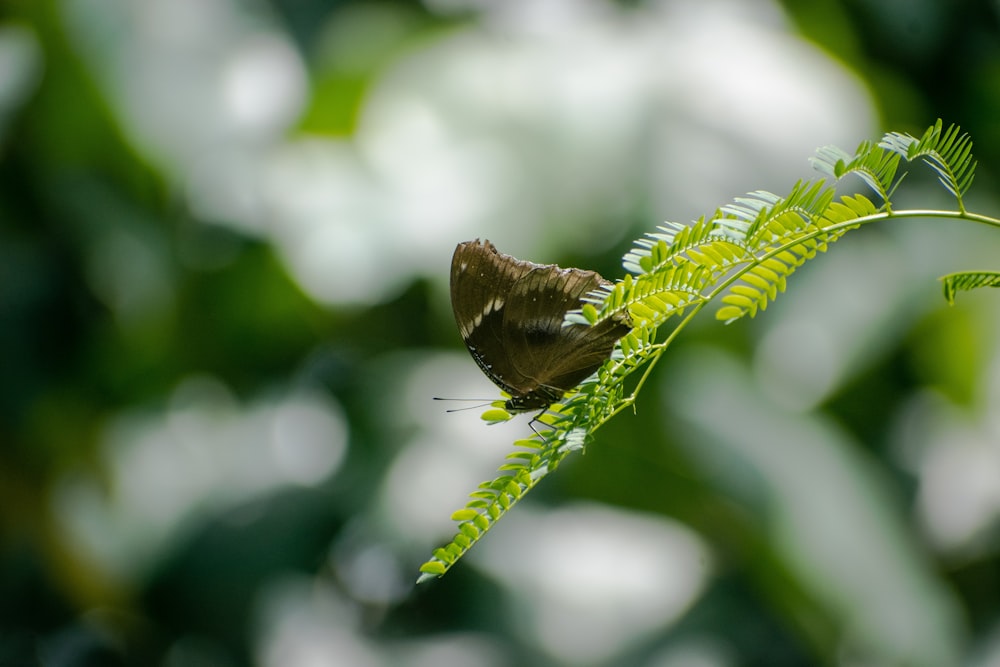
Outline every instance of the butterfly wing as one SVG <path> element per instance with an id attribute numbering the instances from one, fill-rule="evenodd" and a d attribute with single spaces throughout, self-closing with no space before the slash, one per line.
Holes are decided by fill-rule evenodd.
<path id="1" fill-rule="evenodd" d="M 470 353 L 485 374 L 502 389 L 513 396 L 523 395 L 535 388 L 531 380 L 516 370 L 512 363 L 504 337 L 504 322 L 508 296 L 516 282 L 539 266 L 501 253 L 488 241 L 476 240 L 458 244 L 452 259 L 450 289 L 454 316 L 461 335 Z"/>
<path id="2" fill-rule="evenodd" d="M 561 269 L 555 266 L 537 266 L 518 280 L 510 292 L 504 318 L 504 336 L 510 358 L 518 373 L 528 378 L 547 405 L 591 375 L 610 355 L 616 341 L 631 329 L 626 315 L 591 326 L 574 324 L 563 327 L 565 312 L 580 307 L 583 296 L 608 282 L 595 272 L 576 269 Z"/>

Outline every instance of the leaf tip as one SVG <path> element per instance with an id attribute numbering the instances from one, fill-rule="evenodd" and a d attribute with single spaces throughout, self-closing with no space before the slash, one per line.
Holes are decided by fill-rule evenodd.
<path id="1" fill-rule="evenodd" d="M 505 409 L 498 407 L 494 407 L 483 412 L 480 417 L 482 420 L 492 424 L 505 422 L 510 420 L 512 417 L 511 413 Z"/>
<path id="2" fill-rule="evenodd" d="M 422 564 L 419 569 L 421 573 L 416 583 L 419 584 L 435 579 L 440 578 L 447 570 L 446 565 L 440 561 L 436 560 L 431 560 Z"/>

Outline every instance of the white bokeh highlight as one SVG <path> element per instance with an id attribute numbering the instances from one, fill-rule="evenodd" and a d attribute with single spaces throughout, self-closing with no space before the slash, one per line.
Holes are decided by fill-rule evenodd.
<path id="1" fill-rule="evenodd" d="M 513 663 L 504 646 L 494 637 L 473 632 L 433 634 L 418 638 L 373 639 L 366 630 L 360 609 L 330 585 L 306 577 L 290 575 L 271 582 L 259 597 L 255 610 L 259 630 L 253 635 L 256 642 L 255 663 L 261 667 L 436 667 L 456 665 L 471 667 L 502 667 Z"/>
<path id="2" fill-rule="evenodd" d="M 521 627 L 544 650 L 564 663 L 577 665 L 600 664 L 634 642 L 669 627 L 697 600 L 712 573 L 711 558 L 706 544 L 691 530 L 671 520 L 582 502 L 552 511 L 522 505 L 470 555 L 469 561 L 503 583 L 516 599 Z"/>
<path id="3" fill-rule="evenodd" d="M 262 497 L 283 488 L 318 485 L 338 470 L 347 452 L 348 427 L 340 407 L 328 396 L 317 393 L 290 393 L 243 406 L 221 382 L 209 377 L 192 377 L 177 387 L 166 413 L 140 413 L 119 416 L 109 427 L 105 440 L 104 453 L 108 475 L 106 492 L 91 478 L 73 477 L 63 480 L 55 495 L 56 513 L 71 537 L 108 572 L 127 578 L 137 576 L 161 554 L 167 542 L 191 526 L 187 523 Z"/>
<path id="4" fill-rule="evenodd" d="M 411 48 L 372 83 L 359 111 L 356 133 L 348 138 L 302 135 L 291 130 L 309 104 L 306 67 L 286 36 L 230 0 L 212 0 L 207 9 L 191 0 L 149 0 L 141 10 L 127 9 L 124 0 L 67 0 L 69 22 L 87 57 L 104 64 L 105 84 L 133 139 L 186 188 L 191 209 L 204 219 L 230 225 L 272 241 L 298 283 L 316 300 L 330 304 L 368 303 L 391 297 L 416 273 L 440 276 L 455 243 L 479 236 L 492 238 L 515 255 L 546 245 L 595 248 L 622 242 L 631 231 L 618 222 L 641 200 L 661 216 L 684 221 L 705 212 L 752 188 L 784 189 L 807 172 L 805 159 L 818 144 L 856 142 L 873 124 L 870 101 L 861 83 L 815 47 L 792 35 L 775 3 L 673 0 L 627 9 L 603 0 L 517 0 L 477 5 L 478 19 Z M 364 30 L 384 41 L 399 33 L 402 19 L 389 8 L 341 13 L 328 33 L 339 45 L 321 51 L 324 67 L 340 64 L 349 71 L 371 55 L 370 46 L 344 36 Z M 94 20 L 100 9 L 113 10 L 118 26 Z"/>

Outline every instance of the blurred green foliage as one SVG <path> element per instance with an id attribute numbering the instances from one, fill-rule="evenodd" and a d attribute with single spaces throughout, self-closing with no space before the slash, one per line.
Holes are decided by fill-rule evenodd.
<path id="1" fill-rule="evenodd" d="M 176 121 L 173 135 L 150 129 L 168 98 L 150 98 L 142 73 L 202 72 L 231 46 L 221 28 L 263 30 L 294 53 L 305 74 L 303 104 L 269 139 L 349 139 L 366 129 L 365 104 L 416 76 L 408 68 L 429 44 L 505 40 L 504 18 L 464 3 L 293 1 L 168 3 L 14 0 L 0 8 L 0 506 L 0 665 L 444 664 L 570 664 L 572 660 L 545 641 L 533 599 L 477 559 L 430 586 L 412 589 L 417 569 L 448 520 L 403 532 L 387 497 L 404 485 L 409 507 L 420 507 L 457 469 L 439 465 L 429 477 L 398 467 L 406 451 L 427 460 L 431 440 L 495 438 L 497 431 L 436 430 L 427 424 L 459 420 L 430 402 L 408 405 L 411 379 L 463 352 L 448 312 L 443 282 L 453 244 L 493 230 L 394 228 L 370 209 L 344 207 L 365 248 L 405 276 L 379 293 L 362 274 L 350 285 L 358 300 L 322 300 L 293 264 L 311 246 L 270 219 L 240 225 L 235 213 L 193 205 L 197 170 L 182 157 L 191 142 L 213 150 L 241 128 Z M 762 327 L 800 313 L 791 293 L 756 323 L 727 328 L 707 321 L 680 341 L 634 415 L 619 415 L 589 450 L 545 481 L 536 492 L 539 511 L 584 500 L 677 522 L 691 529 L 713 554 L 703 588 L 684 609 L 589 664 L 680 665 L 685 655 L 711 665 L 876 664 L 902 646 L 920 646 L 920 635 L 943 642 L 938 655 L 984 666 L 998 656 L 1000 547 L 994 479 L 1000 433 L 995 424 L 997 303 L 994 294 L 971 295 L 949 310 L 930 280 L 891 302 L 890 317 L 851 320 L 865 347 L 815 406 L 787 410 L 788 422 L 814 418 L 799 430 L 760 429 L 759 433 L 835 433 L 826 467 L 800 466 L 801 506 L 778 493 L 751 448 L 684 402 L 695 396 L 722 403 L 726 387 L 755 386 L 741 371 L 761 362 Z M 918 132 L 939 116 L 971 133 L 981 165 L 973 195 L 986 213 L 997 211 L 993 180 L 1000 164 L 1000 10 L 995 2 L 784 1 L 780 6 L 793 27 L 864 81 L 884 128 Z M 922 500 L 933 461 L 907 445 L 930 433 L 958 433 L 983 445 L 982 506 L 959 507 L 955 539 L 935 539 Z M 851 562 L 833 579 L 797 540 L 796 513 L 831 486 L 826 520 L 875 526 L 888 556 Z M 617 215 L 614 235 L 579 226 L 583 242 L 537 260 L 596 268 L 611 278 L 629 240 L 673 213 L 637 186 L 607 207 Z M 997 259 L 995 239 L 908 241 L 907 235 L 872 229 L 858 246 L 901 249 L 884 282 L 895 285 L 921 249 L 945 261 L 954 242 L 958 267 Z M 892 615 L 900 601 L 924 601 L 931 628 L 875 626 L 837 589 L 856 572 L 858 582 L 903 581 L 909 588 L 872 614 Z M 670 382 L 691 375 L 684 363 L 719 369 L 719 381 L 685 394 Z M 186 30 L 220 30 L 188 52 L 168 8 L 196 17 Z M 242 469 L 255 438 L 284 429 L 259 467 Z M 530 176 L 502 212 L 512 220 L 541 186 Z M 427 250 L 420 237 L 442 238 L 439 263 L 402 262 Z M 547 146 L 525 116 L 501 128 Z M 218 462 L 207 450 L 231 439 L 247 454 Z M 121 48 L 136 26 L 145 26 L 149 51 Z M 203 82 L 163 116 L 196 109 Z M 470 491 L 487 468 L 460 468 L 459 486 Z M 835 290 L 851 278 L 839 269 L 810 289 Z M 473 108 L 448 97 L 460 120 L 472 122 Z M 877 294 L 852 292 L 841 303 L 872 303 Z M 814 443 L 787 441 L 787 462 Z M 515 538 L 501 525 L 487 540 L 499 544 Z M 484 88 L 518 89 L 499 73 Z M 560 235 L 536 228 L 525 246 Z M 614 4 L 625 15 L 657 3 Z M 300 180 L 320 167 L 302 157 Z M 941 664 L 918 654 L 899 664 Z M 364 168 L 343 190 L 363 189 Z M 565 223 L 566 210 L 553 210 L 546 223 Z M 613 5 L 596 1 L 587 5 L 597 16 Z M 211 160 L 197 168 L 223 178 Z M 318 432 L 315 449 L 296 450 Z M 764 187 L 749 173 L 744 188 Z"/>

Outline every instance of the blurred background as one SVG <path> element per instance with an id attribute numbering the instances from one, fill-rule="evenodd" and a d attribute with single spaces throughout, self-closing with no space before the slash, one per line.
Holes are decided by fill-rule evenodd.
<path id="1" fill-rule="evenodd" d="M 596 269 L 614 279 L 631 241 L 663 220 L 689 221 L 752 189 L 787 193 L 818 145 L 854 146 L 889 129 L 920 133 L 939 116 L 971 132 L 981 167 L 968 206 L 987 215 L 1000 215 L 1000 3 L 995 0 L 632 0 L 6 0 L 0 25 L 0 665 L 382 666 L 477 665 L 699 667 L 834 665 L 1000 665 L 1000 295 L 973 293 L 946 307 L 935 277 L 953 270 L 1000 269 L 1000 235 L 967 223 L 909 219 L 859 230 L 800 272 L 763 316 L 726 327 L 706 315 L 674 344 L 632 413 L 615 418 L 583 455 L 572 456 L 443 579 L 415 587 L 418 565 L 454 531 L 449 517 L 528 429 L 527 418 L 488 428 L 473 410 L 449 414 L 431 397 L 497 397 L 458 339 L 447 296 L 448 264 L 456 243 L 481 236 L 523 259 Z M 955 208 L 925 169 L 916 169 L 899 193 L 900 206 Z"/>

